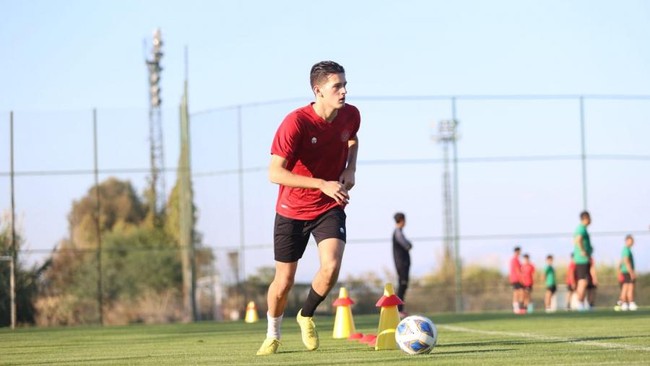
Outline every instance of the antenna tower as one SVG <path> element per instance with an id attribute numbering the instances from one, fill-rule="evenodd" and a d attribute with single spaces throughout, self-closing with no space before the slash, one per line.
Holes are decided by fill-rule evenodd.
<path id="1" fill-rule="evenodd" d="M 160 63 L 163 55 L 162 48 L 163 43 L 160 29 L 156 29 L 153 34 L 153 44 L 151 50 L 151 58 L 145 59 L 148 71 L 149 81 L 149 116 L 150 162 L 151 171 L 150 182 L 149 203 L 152 214 L 157 218 L 164 210 L 166 188 L 165 190 L 163 135 L 161 105 L 162 101 L 160 96 L 161 94 L 160 81 L 162 68 Z"/>

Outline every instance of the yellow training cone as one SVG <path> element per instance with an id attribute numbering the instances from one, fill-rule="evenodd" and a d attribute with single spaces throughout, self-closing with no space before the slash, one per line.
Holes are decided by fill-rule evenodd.
<path id="1" fill-rule="evenodd" d="M 395 294 L 392 284 L 389 283 L 385 285 L 384 294 L 379 300 L 376 305 L 377 307 L 381 307 L 379 324 L 377 333 L 377 337 L 375 346 L 375 350 L 386 350 L 399 349 L 395 339 L 395 331 L 400 320 L 397 306 L 403 304 L 402 300 Z"/>
<path id="2" fill-rule="evenodd" d="M 333 302 L 333 306 L 337 307 L 336 312 L 333 333 L 333 339 L 347 339 L 356 331 L 350 306 L 355 303 L 349 298 L 347 289 L 341 286 L 339 293 L 339 298 Z"/>
<path id="3" fill-rule="evenodd" d="M 256 306 L 254 302 L 255 301 L 250 301 L 247 306 L 246 310 L 245 321 L 247 323 L 254 323 L 258 321 L 258 314 Z"/>

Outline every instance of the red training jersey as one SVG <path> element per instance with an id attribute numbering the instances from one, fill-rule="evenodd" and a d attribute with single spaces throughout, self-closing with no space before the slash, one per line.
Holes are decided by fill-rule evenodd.
<path id="1" fill-rule="evenodd" d="M 521 284 L 524 286 L 532 286 L 534 281 L 534 276 L 535 268 L 533 264 L 529 263 L 526 263 L 521 266 Z"/>
<path id="2" fill-rule="evenodd" d="M 323 179 L 327 181 L 338 181 L 347 164 L 348 152 L 348 141 L 356 137 L 360 124 L 360 113 L 356 107 L 346 104 L 339 110 L 334 120 L 328 122 L 316 114 L 313 108 L 313 103 L 293 111 L 286 116 L 276 132 L 271 149 L 271 154 L 280 156 L 287 160 L 286 168 L 294 174 Z M 276 208 L 276 212 L 285 217 L 302 220 L 312 220 L 332 208 L 338 206 L 335 200 L 316 189 L 296 188 L 280 185 Z"/>
<path id="3" fill-rule="evenodd" d="M 513 257 L 510 262 L 510 266 L 509 279 L 511 284 L 519 283 L 520 281 L 521 264 L 518 256 L 513 256 Z"/>
<path id="4" fill-rule="evenodd" d="M 575 273 L 576 264 L 572 259 L 569 263 L 567 270 L 566 279 L 566 284 L 569 285 L 574 285 L 576 284 Z"/>

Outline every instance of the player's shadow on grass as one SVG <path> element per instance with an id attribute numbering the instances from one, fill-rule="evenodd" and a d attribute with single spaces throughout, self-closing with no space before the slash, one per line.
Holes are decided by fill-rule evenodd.
<path id="1" fill-rule="evenodd" d="M 506 352 L 518 350 L 515 348 L 501 348 L 499 349 L 478 349 L 468 350 L 444 351 L 446 350 L 438 351 L 433 350 L 432 354 L 436 353 L 435 354 L 439 356 L 449 355 L 464 354 L 478 354 L 483 353 Z M 438 349 L 438 347 L 435 348 Z"/>
<path id="2" fill-rule="evenodd" d="M 488 347 L 501 346 L 503 345 L 508 346 L 529 344 L 534 343 L 539 343 L 537 342 L 524 340 L 501 340 L 497 341 L 471 342 L 458 343 L 440 344 L 436 345 L 436 349 L 441 348 L 454 347 Z M 538 342 L 540 343 L 547 343 L 545 342 Z"/>
<path id="3" fill-rule="evenodd" d="M 569 338 L 568 337 L 569 341 L 568 343 L 591 342 L 597 341 L 618 340 L 638 338 L 647 338 L 647 336 L 640 335 L 638 336 L 611 336 L 589 337 L 585 337 Z"/>

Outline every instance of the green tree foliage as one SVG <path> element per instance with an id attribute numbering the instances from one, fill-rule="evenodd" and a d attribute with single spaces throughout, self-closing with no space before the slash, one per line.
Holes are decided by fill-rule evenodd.
<path id="1" fill-rule="evenodd" d="M 367 272 L 356 276 L 349 275 L 341 285 L 342 286 L 347 288 L 349 296 L 355 303 L 353 308 L 355 312 L 360 314 L 377 312 L 376 304 L 383 294 L 385 283 L 378 275 L 372 272 Z M 339 294 L 337 291 L 333 291 L 331 295 L 332 300 L 331 302 L 335 301 Z"/>
<path id="2" fill-rule="evenodd" d="M 164 225 L 164 232 L 172 239 L 174 243 L 180 243 L 180 193 L 180 183 L 177 181 L 171 192 L 168 200 Z M 199 276 L 204 275 L 208 273 L 202 273 L 201 268 L 212 264 L 215 259 L 211 251 L 202 247 L 202 236 L 195 228 L 196 225 L 192 225 L 191 233 L 192 241 L 194 245 L 196 266 L 199 272 Z M 197 209 L 193 202 L 191 206 L 192 212 L 192 222 L 196 224 L 197 216 Z"/>
<path id="3" fill-rule="evenodd" d="M 37 285 L 36 280 L 38 273 L 35 268 L 28 269 L 21 263 L 20 258 L 16 264 L 15 293 L 16 291 L 16 320 L 18 324 L 33 324 L 35 320 L 35 310 L 33 305 L 37 292 Z M 10 265 L 8 261 L 2 261 L 0 264 L 0 327 L 11 325 Z M 5 256 L 11 256 L 11 230 L 9 221 L 0 222 L 0 255 Z M 23 242 L 22 237 L 16 233 L 16 242 L 17 250 L 19 250 Z"/>
<path id="4" fill-rule="evenodd" d="M 504 280 L 505 278 L 497 268 L 488 268 L 474 265 L 464 268 L 462 277 L 463 281 L 463 304 L 465 309 L 474 310 L 492 310 L 501 309 L 503 305 L 502 297 L 497 295 L 504 291 Z"/>
<path id="5" fill-rule="evenodd" d="M 114 229 L 123 230 L 141 225 L 146 215 L 146 206 L 137 195 L 130 182 L 121 181 L 116 178 L 109 178 L 98 186 L 99 192 L 93 186 L 84 197 L 74 202 L 71 212 L 68 217 L 71 233 L 70 244 L 78 248 L 97 248 L 97 222 L 96 217 L 98 192 L 100 201 L 99 208 L 99 232 L 108 232 Z"/>
<path id="6" fill-rule="evenodd" d="M 179 175 L 175 185 L 172 190 L 167 205 L 164 226 L 165 233 L 172 238 L 180 246 L 179 257 L 181 264 L 181 272 L 186 275 L 181 277 L 181 286 L 184 299 L 184 308 L 186 309 L 185 320 L 191 320 L 193 314 L 189 311 L 192 306 L 191 298 L 194 285 L 194 299 L 196 299 L 196 319 L 212 319 L 215 315 L 213 309 L 216 296 L 213 290 L 205 291 L 198 293 L 197 282 L 201 279 L 206 279 L 210 282 L 216 281 L 218 274 L 215 270 L 214 265 L 215 256 L 211 250 L 202 246 L 202 236 L 194 229 L 197 218 L 197 210 L 191 199 L 192 195 L 191 181 L 187 187 L 189 192 L 185 192 L 186 196 L 182 195 L 182 175 L 179 167 Z M 189 209 L 189 215 L 183 216 L 183 208 Z M 183 197 L 189 201 L 182 207 L 182 201 Z"/>
<path id="7" fill-rule="evenodd" d="M 636 286 L 635 295 L 635 302 L 643 306 L 647 306 L 647 304 L 650 304 L 650 273 L 641 274 L 640 272 L 637 278 L 635 286 Z"/>
<path id="8" fill-rule="evenodd" d="M 181 278 L 178 244 L 172 233 L 163 228 L 146 224 L 147 210 L 130 183 L 112 177 L 100 184 L 97 191 L 95 187 L 91 188 L 85 196 L 73 204 L 69 218 L 71 238 L 61 241 L 51 258 L 42 278 L 41 296 L 37 302 L 40 324 L 79 324 L 96 322 L 99 317 L 99 268 L 97 260 L 98 232 L 101 236 L 101 268 L 103 313 L 110 323 L 126 323 L 136 321 L 145 321 L 152 318 L 147 312 L 157 311 L 154 322 L 163 319 L 173 321 L 176 317 Z M 170 306 L 143 306 L 162 302 Z M 97 216 L 97 194 L 99 194 L 99 215 Z"/>
<path id="9" fill-rule="evenodd" d="M 115 231 L 107 233 L 103 240 L 103 273 L 105 301 L 112 303 L 122 300 L 134 300 L 148 290 L 160 292 L 170 288 L 178 288 L 181 281 L 180 263 L 176 245 L 164 231 L 150 228 L 137 228 L 125 231 Z"/>

